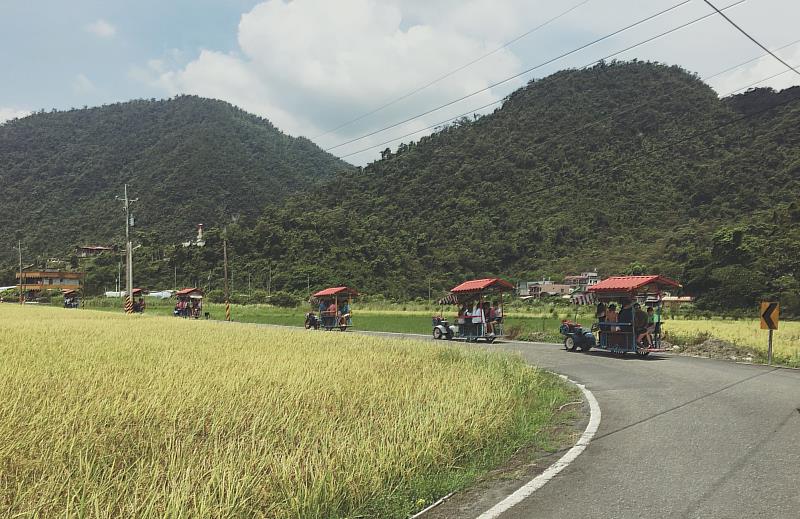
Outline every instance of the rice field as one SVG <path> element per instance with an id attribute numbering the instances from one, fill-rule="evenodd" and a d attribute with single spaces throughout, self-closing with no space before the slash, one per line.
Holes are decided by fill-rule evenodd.
<path id="1" fill-rule="evenodd" d="M 526 366 L 519 358 L 446 344 L 388 340 L 351 334 L 280 330 L 216 322 L 0 304 L 0 517 L 338 518 L 405 517 L 440 496 L 465 485 L 525 445 L 549 450 L 564 416 L 555 410 L 578 396 L 557 378 Z"/>
<path id="2" fill-rule="evenodd" d="M 767 352 L 769 331 L 760 329 L 759 320 L 721 320 L 717 319 L 701 320 L 682 320 L 676 319 L 665 321 L 664 326 L 668 333 L 674 333 L 694 336 L 702 334 L 708 334 L 713 337 L 762 352 Z M 792 321 L 780 321 L 778 330 L 773 331 L 773 353 L 775 361 L 791 366 L 800 367 L 800 322 Z"/>

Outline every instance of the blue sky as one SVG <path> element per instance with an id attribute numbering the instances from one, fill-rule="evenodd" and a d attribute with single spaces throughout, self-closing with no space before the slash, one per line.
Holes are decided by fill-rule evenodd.
<path id="1" fill-rule="evenodd" d="M 90 105 L 139 97 L 164 97 L 164 91 L 133 80 L 128 76 L 130 67 L 164 55 L 179 55 L 187 61 L 198 54 L 201 48 L 214 48 L 225 52 L 237 50 L 237 25 L 242 14 L 257 4 L 257 0 L 142 0 L 130 1 L 44 0 L 0 0 L 0 48 L 5 49 L 0 56 L 0 70 L 4 71 L 4 81 L 0 82 L 0 106 L 14 107 L 31 110 Z M 113 30 L 113 34 L 101 35 L 91 31 L 90 25 L 104 20 Z M 93 87 L 88 84 L 76 85 L 76 78 L 80 75 L 88 79 Z"/>
<path id="2" fill-rule="evenodd" d="M 162 98 L 184 93 L 222 99 L 267 118 L 291 135 L 303 135 L 360 165 L 379 157 L 380 149 L 423 136 L 434 126 L 463 113 L 492 111 L 477 108 L 499 100 L 531 78 L 544 76 L 564 68 L 582 66 L 712 11 L 702 0 L 693 0 L 641 26 L 512 81 L 435 112 L 344 146 L 336 146 L 473 92 L 675 4 L 681 0 L 422 0 L 143 0 L 137 1 L 61 0 L 0 0 L 0 122 L 39 109 L 82 107 L 139 98 Z M 705 77 L 764 53 L 716 15 L 673 34 L 618 56 L 678 64 Z M 800 2 L 793 0 L 747 0 L 725 11 L 771 49 L 799 39 Z M 787 69 L 768 56 L 714 79 L 710 83 L 722 96 Z M 407 93 L 563 13 L 556 21 L 464 70 L 374 114 L 330 132 L 334 128 Z M 780 88 L 799 83 L 800 75 L 786 73 L 756 85 Z M 783 59 L 800 66 L 800 43 L 779 51 Z M 721 8 L 738 0 L 713 0 Z"/>

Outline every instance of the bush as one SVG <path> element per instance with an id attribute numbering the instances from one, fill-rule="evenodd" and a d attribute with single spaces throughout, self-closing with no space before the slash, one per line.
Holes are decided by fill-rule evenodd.
<path id="1" fill-rule="evenodd" d="M 273 294 L 269 299 L 269 304 L 280 307 L 291 308 L 298 307 L 301 303 L 301 299 L 293 294 L 286 292 L 279 291 Z"/>

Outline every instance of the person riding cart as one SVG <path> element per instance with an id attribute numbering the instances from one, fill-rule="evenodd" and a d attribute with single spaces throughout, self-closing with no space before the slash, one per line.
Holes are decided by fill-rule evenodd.
<path id="1" fill-rule="evenodd" d="M 503 324 L 503 293 L 512 292 L 514 288 L 512 284 L 500 278 L 486 278 L 464 282 L 450 290 L 450 295 L 438 301 L 441 305 L 450 304 L 459 306 L 457 325 L 450 325 L 448 321 L 443 318 L 443 312 L 433 318 L 433 337 L 437 339 L 445 338 L 450 339 L 454 337 L 465 339 L 469 342 L 476 342 L 480 338 L 491 344 L 496 338 L 504 335 Z"/>
<path id="2" fill-rule="evenodd" d="M 306 314 L 305 327 L 310 328 L 319 329 L 320 326 L 328 331 L 337 328 L 342 331 L 346 331 L 348 327 L 352 327 L 352 313 L 351 308 L 352 298 L 358 295 L 357 290 L 344 286 L 327 288 L 311 295 L 310 302 L 313 307 L 319 307 L 319 317 L 316 316 L 313 311 Z"/>
<path id="3" fill-rule="evenodd" d="M 619 276 L 606 279 L 588 288 L 588 302 L 597 304 L 596 321 L 591 330 L 597 332 L 596 345 L 594 335 L 571 321 L 563 321 L 560 331 L 565 337 L 564 344 L 566 349 L 587 351 L 594 347 L 620 354 L 634 352 L 638 355 L 645 356 L 652 352 L 662 352 L 667 350 L 661 344 L 662 301 L 666 290 L 677 290 L 682 287 L 677 281 L 658 275 Z M 616 313 L 616 307 L 622 308 Z"/>

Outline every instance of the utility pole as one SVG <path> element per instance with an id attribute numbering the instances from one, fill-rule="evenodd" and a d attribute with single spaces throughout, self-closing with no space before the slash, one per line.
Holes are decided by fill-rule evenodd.
<path id="1" fill-rule="evenodd" d="M 226 321 L 230 321 L 230 308 L 229 297 L 228 274 L 227 245 L 226 230 L 222 232 L 224 232 L 223 242 L 224 270 L 224 285 L 226 312 Z"/>
<path id="2" fill-rule="evenodd" d="M 252 273 L 248 272 L 248 293 L 249 297 L 252 297 L 251 277 L 251 274 Z"/>
<path id="3" fill-rule="evenodd" d="M 133 314 L 133 297 L 132 295 L 133 285 L 132 246 L 129 229 L 133 224 L 132 218 L 130 214 L 130 204 L 139 200 L 137 199 L 128 199 L 127 184 L 124 184 L 124 198 L 114 197 L 118 200 L 123 201 L 125 214 L 126 255 L 126 289 L 125 312 L 129 314 Z"/>
<path id="4" fill-rule="evenodd" d="M 271 297 L 271 262 L 268 266 L 268 297 Z"/>
<path id="5" fill-rule="evenodd" d="M 307 274 L 307 292 L 310 292 L 310 276 L 311 275 Z"/>
<path id="6" fill-rule="evenodd" d="M 177 266 L 175 266 L 174 269 L 174 290 L 178 291 L 177 290 Z"/>
<path id="7" fill-rule="evenodd" d="M 21 240 L 18 241 L 19 263 L 19 302 L 21 305 L 24 304 L 23 285 L 23 270 L 22 265 L 21 244 Z"/>

